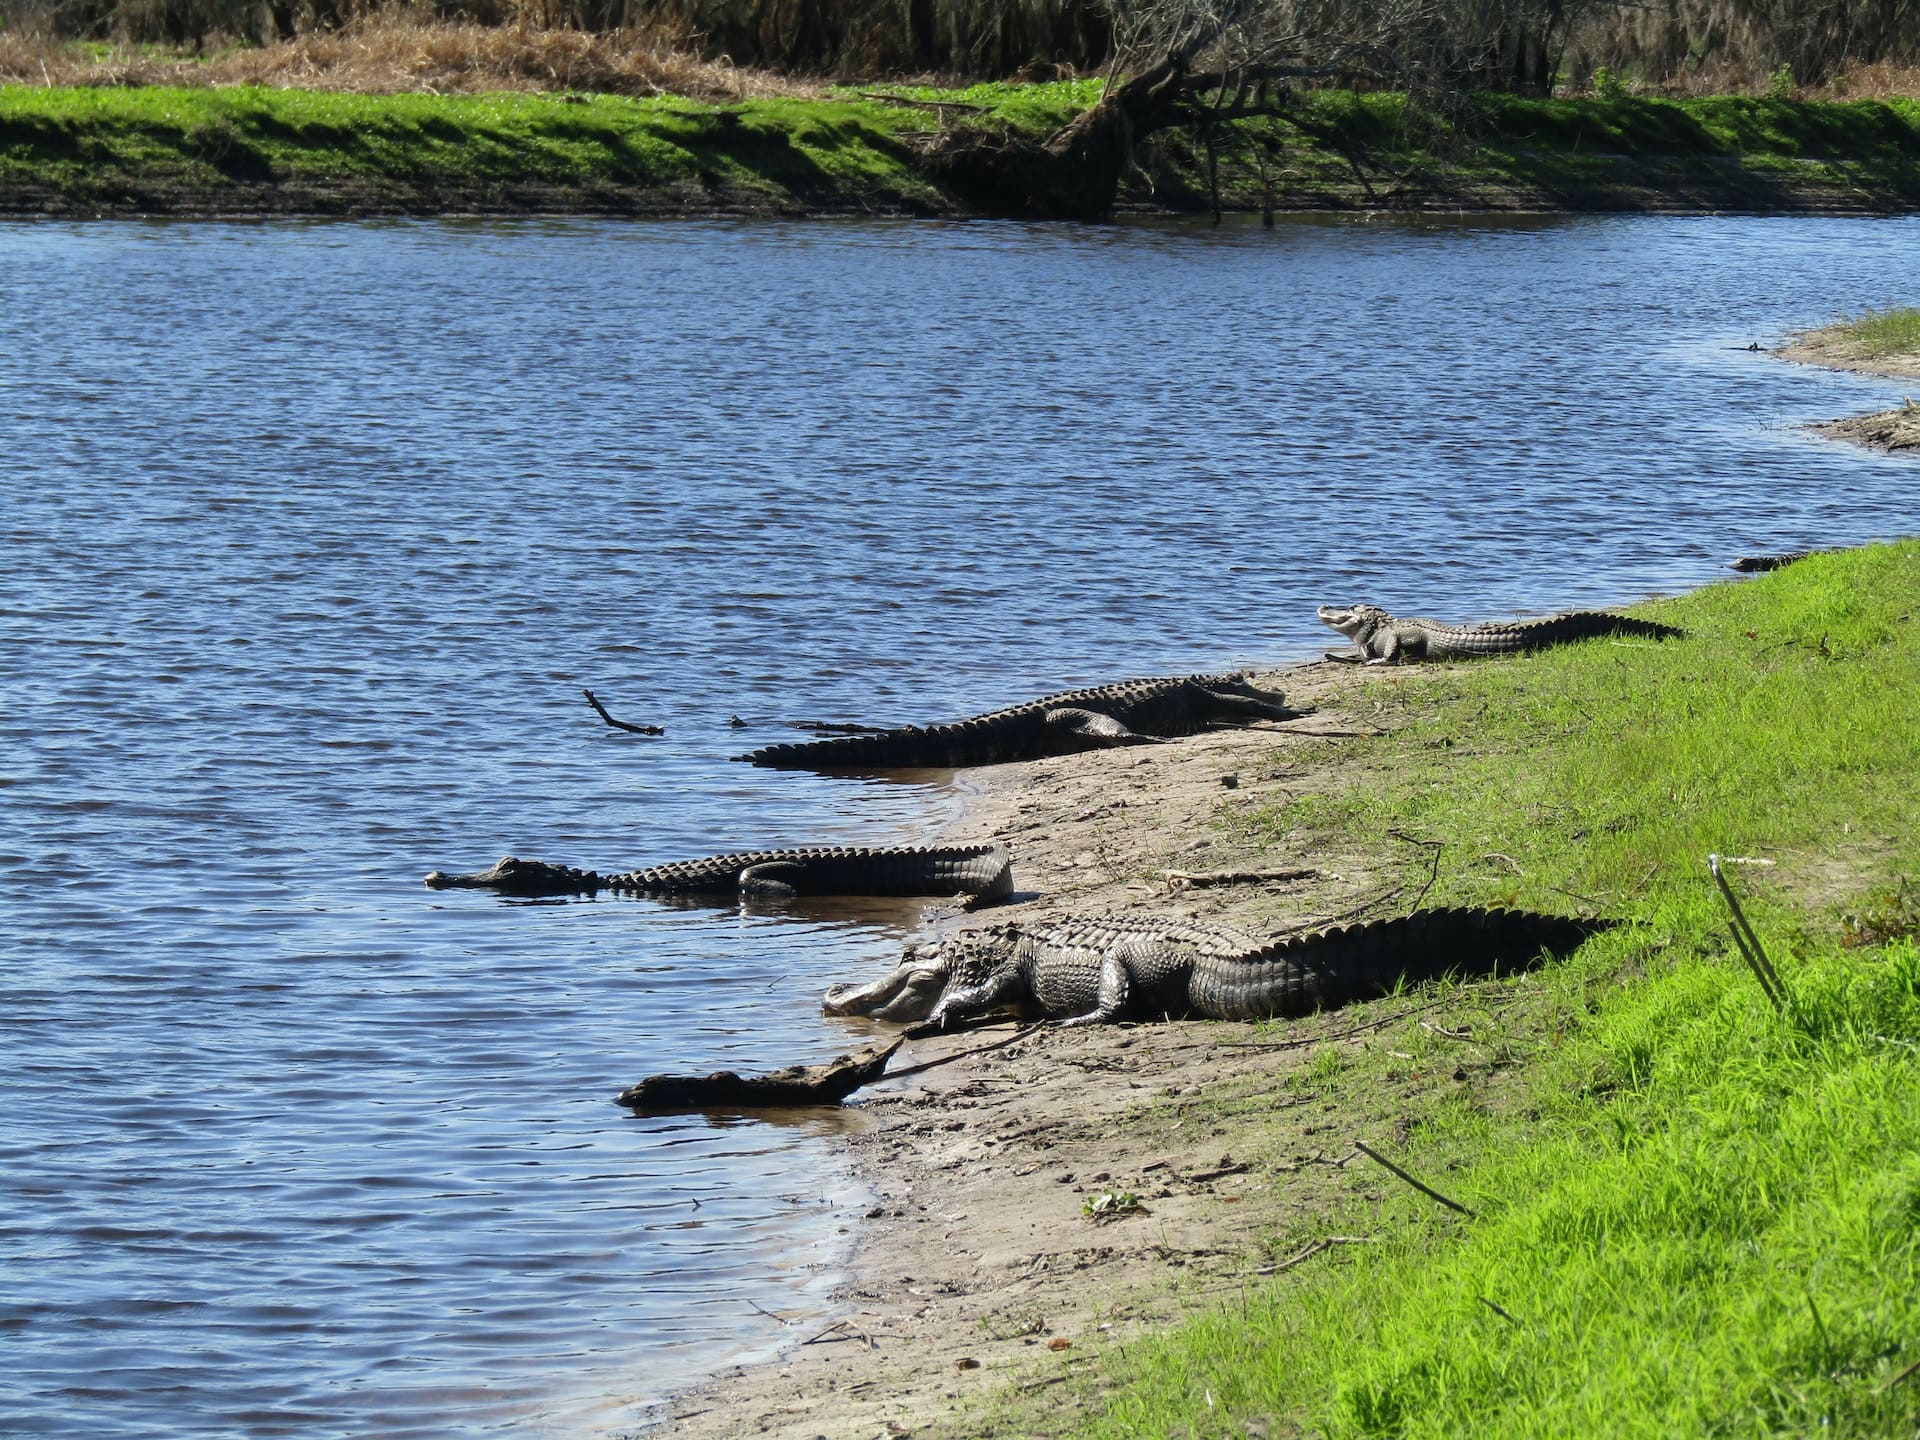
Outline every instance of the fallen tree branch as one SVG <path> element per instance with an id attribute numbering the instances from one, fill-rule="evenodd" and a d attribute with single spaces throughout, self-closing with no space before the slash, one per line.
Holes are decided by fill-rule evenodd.
<path id="1" fill-rule="evenodd" d="M 882 1077 L 888 1061 L 904 1041 L 904 1037 L 881 1047 L 874 1047 L 815 1066 L 793 1066 L 758 1076 L 744 1076 L 728 1070 L 702 1076 L 667 1074 L 650 1076 L 616 1095 L 616 1102 L 648 1114 L 677 1113 L 714 1109 L 824 1105 L 837 1105 L 855 1090 Z"/>
<path id="2" fill-rule="evenodd" d="M 605 723 L 611 727 L 632 733 L 651 735 L 665 735 L 664 727 L 653 725 L 634 724 L 616 719 L 608 712 L 590 689 L 583 689 L 583 693 L 590 705 Z"/>
<path id="3" fill-rule="evenodd" d="M 1321 878 L 1321 872 L 1315 869 L 1295 869 L 1241 870 L 1206 872 L 1195 872 L 1173 869 L 1162 872 L 1174 893 L 1186 889 L 1238 884 L 1281 882 Z"/>

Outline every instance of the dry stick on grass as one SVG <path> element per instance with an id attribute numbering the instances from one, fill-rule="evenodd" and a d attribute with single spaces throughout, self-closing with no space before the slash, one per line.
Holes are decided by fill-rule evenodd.
<path id="1" fill-rule="evenodd" d="M 1489 1298 L 1481 1295 L 1480 1301 L 1496 1314 L 1518 1328 L 1521 1324 L 1511 1313 Z"/>
<path id="2" fill-rule="evenodd" d="M 1273 933 L 1282 936 L 1323 929 L 1355 918 L 1398 898 L 1404 888 L 1395 886 L 1346 911 L 1310 922 L 1281 928 Z"/>
<path id="3" fill-rule="evenodd" d="M 1313 1242 L 1288 1260 L 1253 1270 L 1252 1275 L 1265 1276 L 1280 1273 L 1336 1246 L 1372 1243 L 1372 1237 L 1362 1236 L 1328 1236 Z"/>
<path id="4" fill-rule="evenodd" d="M 1722 871 L 1719 854 L 1709 854 L 1708 859 L 1710 872 L 1729 908 L 1732 917 L 1729 926 L 1737 947 L 1778 1014 L 1785 1015 L 1791 1006 L 1791 998 L 1747 920 Z"/>
<path id="5" fill-rule="evenodd" d="M 664 727 L 629 723 L 613 718 L 590 689 L 583 689 L 583 693 L 590 705 L 605 723 L 611 727 L 632 733 L 651 735 L 665 735 Z"/>
<path id="6" fill-rule="evenodd" d="M 1354 1141 L 1356 1150 L 1374 1160 L 1411 1186 L 1451 1209 L 1470 1218 L 1477 1218 L 1476 1212 L 1431 1188 L 1362 1142 Z"/>
<path id="7" fill-rule="evenodd" d="M 1442 841 L 1426 840 L 1411 836 L 1397 829 L 1391 829 L 1388 834 L 1407 843 L 1427 847 L 1431 850 L 1431 861 L 1429 879 L 1409 908 L 1409 914 L 1416 913 L 1437 881 L 1438 864 L 1446 843 Z"/>
<path id="8" fill-rule="evenodd" d="M 1890 1391 L 1894 1389 L 1920 1370 L 1920 1360 L 1916 1360 L 1888 1382 L 1882 1388 L 1883 1392 Z"/>

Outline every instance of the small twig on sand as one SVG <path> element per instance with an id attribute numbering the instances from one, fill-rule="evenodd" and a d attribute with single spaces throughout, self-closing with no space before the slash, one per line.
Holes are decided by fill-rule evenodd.
<path id="1" fill-rule="evenodd" d="M 1754 974 L 1763 991 L 1778 1013 L 1784 1015 L 1791 1006 L 1791 999 L 1783 983 L 1766 955 L 1722 872 L 1719 854 L 1709 854 L 1708 861 L 1710 872 L 1729 908 L 1732 917 L 1729 926 L 1737 948 Z"/>
<path id="2" fill-rule="evenodd" d="M 631 733 L 651 735 L 665 735 L 664 727 L 653 725 L 634 724 L 616 719 L 608 712 L 590 689 L 584 689 L 583 693 L 592 708 L 608 726 Z"/>
<path id="3" fill-rule="evenodd" d="M 1411 1186 L 1451 1209 L 1470 1218 L 1477 1218 L 1476 1212 L 1431 1188 L 1362 1142 L 1354 1141 L 1356 1150 L 1374 1160 Z"/>
<path id="4" fill-rule="evenodd" d="M 1042 1027 L 1034 1025 L 1021 1025 L 1011 1034 L 988 1044 L 938 1057 L 893 1071 L 889 1078 L 896 1079 L 917 1074 L 949 1062 L 991 1052 L 1009 1045 Z M 926 1035 L 942 1033 L 938 1031 L 926 1031 L 919 1033 L 910 1029 L 906 1034 L 906 1039 L 922 1038 Z"/>
<path id="5" fill-rule="evenodd" d="M 1256 884 L 1285 882 L 1320 878 L 1322 872 L 1315 869 L 1299 869 L 1238 870 L 1230 871 L 1200 872 L 1172 869 L 1165 871 L 1164 876 L 1175 893 L 1185 889 L 1240 884 Z"/>

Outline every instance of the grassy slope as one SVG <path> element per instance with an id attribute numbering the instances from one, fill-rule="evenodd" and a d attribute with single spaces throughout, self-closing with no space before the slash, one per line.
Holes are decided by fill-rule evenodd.
<path id="1" fill-rule="evenodd" d="M 1399 1436 L 1911 1434 L 1920 1422 L 1920 1383 L 1891 1381 L 1920 1357 L 1920 1019 L 1919 892 L 1895 882 L 1920 864 L 1911 797 L 1920 791 L 1920 543 L 1811 559 L 1762 579 L 1642 608 L 1689 631 L 1667 644 L 1596 642 L 1518 661 L 1382 676 L 1375 688 L 1393 733 L 1354 745 L 1351 785 L 1256 816 L 1256 829 L 1405 853 L 1416 890 L 1429 865 L 1404 838 L 1444 842 L 1431 901 L 1593 907 L 1631 921 L 1519 985 L 1475 987 L 1452 1006 L 1474 1016 L 1470 1040 L 1407 1020 L 1315 1056 L 1355 1101 L 1401 1111 L 1399 1161 L 1478 1213 L 1469 1221 L 1362 1164 L 1347 1167 L 1345 1213 L 1304 1215 L 1299 1232 L 1271 1238 L 1276 1255 L 1324 1233 L 1368 1234 L 1376 1243 L 1329 1251 L 1162 1338 L 1101 1355 L 1077 1383 L 1080 1414 L 1067 1417 L 1053 1388 L 1045 1410 L 995 1416 L 996 1433 Z M 1796 1003 L 1777 1016 L 1734 953 L 1703 860 L 1709 850 L 1778 862 L 1730 872 Z M 1259 1127 L 1289 1123 L 1278 1115 L 1230 1138 L 1235 1155 L 1263 1150 Z"/>
<path id="2" fill-rule="evenodd" d="M 574 209 L 651 212 L 919 212 L 951 209 L 951 202 L 922 179 L 902 138 L 940 124 L 932 112 L 843 95 L 822 100 L 766 99 L 719 106 L 683 100 L 540 94 L 471 96 L 367 95 L 262 89 L 76 88 L 0 87 L 0 207 L 17 211 Z M 1920 103 L 1817 104 L 1737 99 L 1679 102 L 1486 100 L 1472 139 L 1406 121 L 1395 97 L 1329 93 L 1304 96 L 1293 121 L 1267 122 L 1224 154 L 1223 182 L 1231 204 L 1256 209 L 1269 194 L 1281 208 L 1399 203 L 1536 208 L 1909 208 L 1920 203 Z M 1032 135 L 1045 135 L 1098 95 L 1098 81 L 901 93 L 983 107 L 946 113 Z M 1127 197 L 1132 205 L 1192 208 L 1201 203 L 1199 154 L 1190 137 L 1168 137 L 1148 163 L 1156 183 Z"/>
<path id="3" fill-rule="evenodd" d="M 897 136 L 930 125 L 929 113 L 854 99 L 759 99 L 723 106 L 683 100 L 549 94 L 369 95 L 253 88 L 38 89 L 0 86 L 0 207 L 98 209 L 195 208 L 384 209 L 395 210 L 564 208 L 659 211 L 915 211 L 945 208 L 946 201 L 914 171 Z M 1013 110 L 1031 124 L 1063 123 L 1080 100 L 1075 86 L 1032 87 Z"/>

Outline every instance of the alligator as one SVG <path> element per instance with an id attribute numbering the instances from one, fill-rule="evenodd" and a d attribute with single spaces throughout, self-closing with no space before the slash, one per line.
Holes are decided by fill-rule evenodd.
<path id="1" fill-rule="evenodd" d="M 825 1014 L 940 1026 L 1010 1006 L 1022 1014 L 1074 1026 L 1167 1016 L 1240 1019 L 1303 1015 L 1449 975 L 1476 976 L 1527 969 L 1546 955 L 1561 956 L 1613 922 L 1511 910 L 1450 908 L 1419 911 L 1408 916 L 1271 938 L 1201 922 L 1123 914 L 965 929 L 933 944 L 909 946 L 895 971 L 868 986 L 834 986 L 822 1001 Z"/>
<path id="2" fill-rule="evenodd" d="M 1380 607 L 1365 604 L 1345 607 L 1326 605 L 1318 607 L 1318 618 L 1353 641 L 1366 664 L 1383 664 L 1403 661 L 1464 659 L 1529 652 L 1557 644 L 1610 635 L 1630 635 L 1670 639 L 1683 633 L 1671 626 L 1609 613 L 1576 611 L 1537 619 L 1462 626 L 1428 619 L 1395 617 Z M 1349 658 L 1329 651 L 1330 659 Z"/>
<path id="3" fill-rule="evenodd" d="M 1775 570 L 1808 558 L 1817 553 L 1828 553 L 1810 550 L 1774 554 L 1752 555 L 1739 556 L 1729 563 L 1729 568 L 1742 573 L 1760 573 Z"/>
<path id="4" fill-rule="evenodd" d="M 1222 674 L 1139 679 L 1063 692 L 952 723 L 904 727 L 807 742 L 775 744 L 735 758 L 766 767 L 816 769 L 960 768 L 1053 756 L 1110 746 L 1153 744 L 1218 726 L 1297 718 L 1302 712 L 1286 707 L 1280 694 L 1255 688 L 1244 676 Z"/>
<path id="5" fill-rule="evenodd" d="M 601 890 L 650 895 L 735 895 L 765 897 L 801 895 L 920 896 L 966 894 L 976 902 L 1003 898 L 1013 893 L 1009 852 L 1000 844 L 944 847 L 814 847 L 734 853 L 611 874 L 507 856 L 486 871 L 453 875 L 436 869 L 424 878 L 428 888 L 486 888 L 517 897 L 591 893 Z"/>

